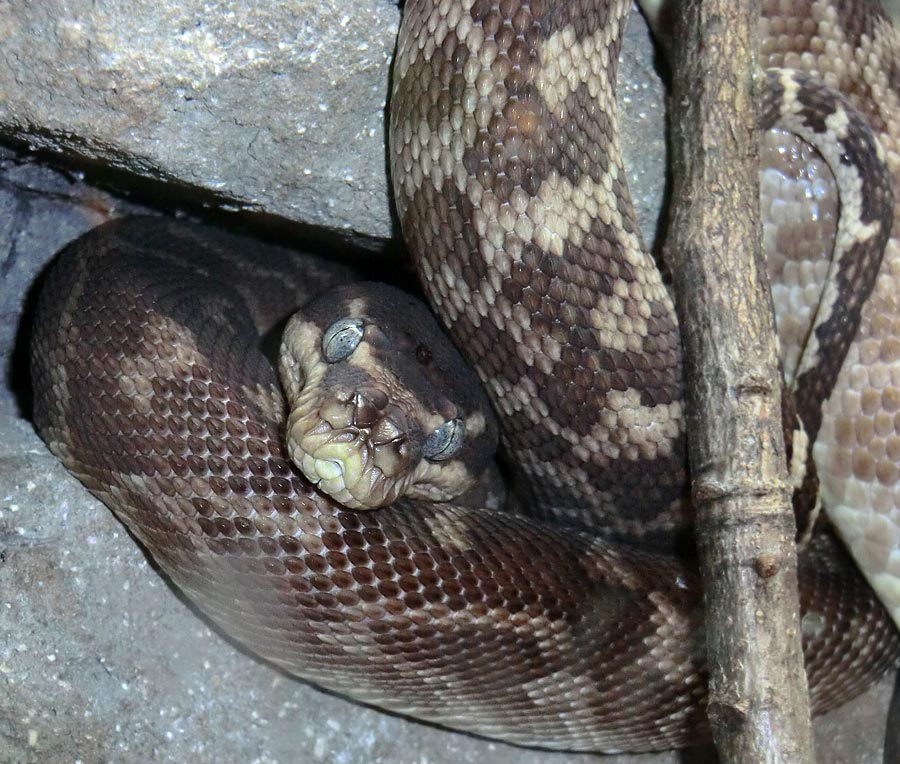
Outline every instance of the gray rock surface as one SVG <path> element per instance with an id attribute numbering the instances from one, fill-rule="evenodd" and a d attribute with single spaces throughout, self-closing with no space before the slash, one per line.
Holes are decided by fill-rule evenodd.
<path id="1" fill-rule="evenodd" d="M 388 72 L 400 15 L 396 4 L 387 0 L 301 0 L 292 3 L 266 2 L 236 3 L 225 0 L 185 0 L 175 3 L 150 3 L 134 0 L 50 0 L 39 3 L 0 3 L 0 128 L 33 146 L 101 162 L 148 178 L 204 190 L 202 197 L 246 209 L 263 210 L 295 220 L 382 237 L 391 235 L 385 168 L 383 109 L 388 91 Z"/>
<path id="2" fill-rule="evenodd" d="M 305 685 L 247 655 L 214 631 L 172 590 L 113 516 L 58 465 L 29 426 L 24 343 L 34 281 L 58 247 L 111 215 L 137 210 L 133 205 L 10 152 L 0 152 L 0 349 L 4 379 L 0 389 L 0 764 L 134 764 L 148 762 L 246 764 L 317 762 L 424 764 L 588 762 L 598 757 L 523 750 L 431 727 L 364 708 Z M 136 175 L 166 182 L 161 204 L 171 209 L 172 187 L 192 189 L 207 203 L 259 210 L 307 224 L 379 238 L 391 235 L 385 171 L 383 107 L 398 10 L 389 0 L 356 0 L 351 4 L 337 0 L 245 3 L 185 0 L 178 4 L 112 0 L 50 0 L 40 3 L 0 3 L 0 131 L 37 147 L 126 169 L 120 183 Z M 650 66 L 646 30 L 633 24 L 620 90 L 627 120 L 623 135 L 632 188 L 646 231 L 654 232 L 665 167 L 662 89 Z M 879 761 L 888 683 L 816 725 L 824 762 L 873 764 Z M 702 754 L 668 754 L 603 758 L 611 764 L 702 764 Z"/>

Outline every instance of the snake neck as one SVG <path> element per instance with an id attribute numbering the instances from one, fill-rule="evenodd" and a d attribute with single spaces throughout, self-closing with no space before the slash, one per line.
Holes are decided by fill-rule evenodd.
<path id="1" fill-rule="evenodd" d="M 614 86 L 619 47 L 630 2 L 598 3 L 576 23 L 571 2 L 551 2 L 517 9 L 506 17 L 479 4 L 460 16 L 438 46 L 412 34 L 400 35 L 390 136 L 396 165 L 405 171 L 395 190 L 404 231 L 420 262 L 420 273 L 431 302 L 482 377 L 503 422 L 503 441 L 512 461 L 518 465 L 530 496 L 528 511 L 578 520 L 615 537 L 645 536 L 651 528 L 670 533 L 686 522 L 681 510 L 686 481 L 679 337 L 673 304 L 654 260 L 645 250 L 635 218 L 618 147 Z M 404 27 L 424 31 L 442 23 L 441 10 L 426 3 L 412 3 L 405 13 L 431 17 Z M 477 53 L 473 40 L 491 39 Z"/>

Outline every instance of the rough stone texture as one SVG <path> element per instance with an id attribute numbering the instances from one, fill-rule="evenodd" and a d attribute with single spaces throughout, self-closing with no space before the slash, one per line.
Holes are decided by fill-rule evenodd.
<path id="1" fill-rule="evenodd" d="M 8 418 L 0 421 L 0 468 L 3 472 L 0 542 L 6 560 L 0 568 L 0 694 L 0 762 L 175 762 L 353 762 L 502 762 L 513 760 L 536 764 L 543 755 L 428 727 L 363 708 L 307 687 L 246 656 L 211 630 L 168 587 L 128 535 L 101 504 L 85 498 L 77 483 L 55 462 L 25 422 Z M 573 756 L 566 761 L 589 761 L 588 756 Z M 627 758 L 628 763 L 653 759 Z"/>
<path id="2" fill-rule="evenodd" d="M 588 762 L 596 757 L 527 751 L 430 727 L 364 708 L 305 685 L 252 658 L 211 630 L 167 584 L 115 518 L 60 467 L 31 430 L 25 348 L 28 307 L 36 278 L 58 247 L 109 216 L 136 210 L 135 206 L 10 152 L 0 152 L 0 435 L 0 764 L 192 762 L 226 764 L 314 762 L 425 764 Z M 133 173 L 215 192 L 239 207 L 252 207 L 301 222 L 378 237 L 390 235 L 383 141 L 383 106 L 398 11 L 389 0 L 354 0 L 352 19 L 341 1 L 240 4 L 186 0 L 179 5 L 84 0 L 8 3 L 0 4 L 0 127 L 35 146 L 110 162 Z M 662 89 L 651 68 L 646 29 L 632 23 L 619 92 L 628 118 L 623 134 L 630 180 L 645 232 L 655 232 L 665 166 Z M 872 764 L 880 760 L 888 682 L 818 725 L 822 762 Z M 610 764 L 703 764 L 702 753 L 607 757 Z M 159 203 L 171 208 L 168 186 Z"/>
<path id="3" fill-rule="evenodd" d="M 235 3 L 228 0 L 186 0 L 176 3 L 150 3 L 133 0 L 50 0 L 40 3 L 0 2 L 0 129 L 35 147 L 101 161 L 144 177 L 201 188 L 235 207 L 262 210 L 295 220 L 382 237 L 391 235 L 385 168 L 383 109 L 388 91 L 388 71 L 399 19 L 397 4 L 386 0 L 312 0 Z"/>

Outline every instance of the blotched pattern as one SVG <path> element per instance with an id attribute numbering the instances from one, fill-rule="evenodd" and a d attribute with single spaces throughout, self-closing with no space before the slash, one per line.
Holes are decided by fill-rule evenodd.
<path id="1" fill-rule="evenodd" d="M 619 156 L 613 92 L 621 30 L 630 5 L 620 2 L 584 7 L 568 3 L 462 3 L 459 8 L 420 2 L 407 6 L 396 58 L 391 137 L 393 173 L 400 220 L 433 305 L 475 364 L 502 415 L 505 444 L 528 480 L 534 514 L 578 520 L 614 537 L 641 538 L 670 548 L 686 528 L 683 417 L 678 327 L 671 298 L 640 238 Z"/>
<path id="2" fill-rule="evenodd" d="M 806 142 L 781 129 L 772 129 L 763 135 L 761 187 L 763 230 L 763 243 L 773 295 L 784 377 L 787 385 L 793 385 L 800 360 L 829 270 L 839 211 L 837 190 L 829 167 Z"/>
<path id="3" fill-rule="evenodd" d="M 253 285 L 253 258 L 246 241 L 219 236 L 205 245 L 198 226 L 138 218 L 106 224 L 69 247 L 50 274 L 40 302 L 33 363 L 37 426 L 55 454 L 121 518 L 178 586 L 230 635 L 287 670 L 364 701 L 429 720 L 525 744 L 588 750 L 651 749 L 683 745 L 706 737 L 701 591 L 690 564 L 508 514 L 404 500 L 383 511 L 351 512 L 315 490 L 289 462 L 284 443 L 284 411 L 272 365 L 258 352 L 258 332 L 238 291 Z M 854 695 L 885 670 L 900 650 L 893 628 L 845 557 L 829 558 L 828 537 L 820 537 L 804 561 L 803 586 L 806 650 L 815 706 L 820 711 Z M 285 262 L 295 281 L 317 294 L 342 274 L 319 270 L 319 263 Z M 267 325 L 304 293 L 271 288 Z M 242 250 L 248 270 L 229 270 L 232 256 Z"/>
<path id="4" fill-rule="evenodd" d="M 471 3 L 462 10 L 425 2 L 409 4 L 399 42 L 392 110 L 391 147 L 398 212 L 432 304 L 478 369 L 503 418 L 503 439 L 536 501 L 527 508 L 535 514 L 585 524 L 606 536 L 669 549 L 683 542 L 691 521 L 687 500 L 679 335 L 675 312 L 657 265 L 643 248 L 620 163 L 613 88 L 621 29 L 629 3 Z M 860 306 L 870 292 L 890 223 L 891 190 L 880 147 L 853 106 L 801 73 L 773 72 L 764 121 L 788 128 L 816 146 L 839 175 L 842 211 L 834 257 L 824 260 L 820 283 L 805 284 L 808 319 L 781 337 L 796 369 L 791 381 L 805 434 L 798 444 L 814 441 L 820 426 L 822 401 L 829 395 L 857 325 Z M 806 502 L 816 486 L 804 485 Z"/>
<path id="5" fill-rule="evenodd" d="M 378 513 L 349 512 L 316 492 L 287 461 L 283 439 L 284 407 L 271 367 L 257 351 L 258 333 L 300 293 L 273 289 L 262 271 L 263 300 L 250 295 L 255 271 L 235 264 L 243 243 L 211 242 L 196 228 L 138 220 L 107 225 L 70 248 L 48 279 L 35 336 L 36 424 L 57 455 L 121 516 L 178 585 L 230 634 L 287 670 L 386 708 L 519 743 L 580 750 L 645 750 L 685 745 L 707 737 L 700 589 L 689 561 L 636 547 L 673 547 L 691 524 L 685 494 L 678 327 L 662 278 L 641 245 L 618 156 L 612 86 L 626 2 L 408 1 L 392 97 L 392 159 L 401 217 L 433 301 L 498 404 L 508 450 L 526 478 L 526 510 L 542 518 L 575 520 L 627 545 L 532 518 L 406 500 Z M 894 626 L 826 535 L 816 535 L 802 558 L 803 637 L 814 707 L 820 711 L 854 695 L 896 660 L 900 647 Z M 833 134 L 852 158 L 864 141 L 850 107 L 784 73 L 773 75 L 782 105 L 816 135 Z M 872 209 L 889 200 L 878 182 L 865 194 L 867 175 L 842 173 L 859 217 L 840 224 L 853 242 L 874 234 Z M 858 36 L 847 62 L 869 42 L 838 2 L 831 22 Z M 297 262 L 296 283 L 320 290 L 333 276 Z M 865 274 L 840 259 L 834 269 L 843 285 L 865 283 Z M 777 43 L 789 46 L 812 26 L 787 24 Z M 826 326 L 833 312 L 813 313 L 811 296 L 809 327 Z M 818 305 L 837 305 L 827 283 L 819 288 Z M 830 339 L 816 328 L 815 353 L 824 354 Z M 805 351 L 794 353 L 797 369 L 810 368 Z"/>

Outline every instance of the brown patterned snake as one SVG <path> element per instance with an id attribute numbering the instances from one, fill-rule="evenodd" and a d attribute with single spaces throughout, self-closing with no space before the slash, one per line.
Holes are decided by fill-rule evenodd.
<path id="1" fill-rule="evenodd" d="M 314 294 L 341 278 L 314 262 L 284 262 L 294 275 L 281 283 L 245 244 L 185 226 L 142 219 L 112 223 L 74 244 L 51 273 L 41 300 L 33 353 L 37 428 L 66 465 L 116 512 L 172 578 L 225 631 L 285 669 L 384 708 L 518 743 L 595 751 L 683 746 L 706 738 L 701 593 L 689 561 L 673 554 L 687 529 L 678 328 L 661 275 L 641 246 L 618 157 L 612 85 L 626 2 L 408 1 L 395 70 L 391 150 L 400 216 L 432 303 L 482 377 L 499 414 L 506 451 L 521 473 L 522 515 L 489 511 L 469 495 L 464 506 L 430 500 L 455 494 L 463 467 L 473 468 L 493 445 L 489 416 L 448 389 L 423 408 L 392 381 L 383 391 L 369 370 L 403 337 L 402 357 L 380 379 L 414 358 L 436 383 L 454 366 L 436 340 L 386 329 L 363 297 L 299 322 L 296 347 L 281 354 L 325 359 L 286 368 L 285 391 L 300 401 L 341 362 L 357 380 L 314 406 L 328 427 L 292 414 L 288 426 L 312 435 L 316 481 L 360 473 L 388 503 L 393 489 L 378 482 L 422 456 L 431 462 L 391 506 L 371 512 L 349 510 L 325 496 L 287 460 L 284 405 L 272 365 L 259 351 L 259 335 L 296 302 L 300 285 Z M 852 108 L 811 81 L 781 73 L 771 79 L 784 119 L 829 154 L 822 132 L 838 136 L 833 168 L 841 186 L 840 257 L 833 268 L 780 262 L 784 289 L 798 282 L 810 315 L 790 373 L 823 479 L 826 503 L 853 509 L 867 477 L 886 486 L 885 456 L 896 468 L 893 377 L 899 250 L 892 238 L 857 334 L 846 328 L 872 284 L 878 257 L 867 247 L 888 232 L 892 207 L 877 152 Z M 768 62 L 818 73 L 847 95 L 872 126 L 895 174 L 896 40 L 886 22 L 862 0 L 807 3 L 767 3 Z M 854 695 L 895 660 L 900 648 L 894 627 L 854 571 L 820 533 L 801 559 L 804 646 L 815 709 L 824 710 Z M 362 439 L 370 450 L 359 470 L 334 450 Z M 787 354 L 798 344 L 781 322 Z"/>

